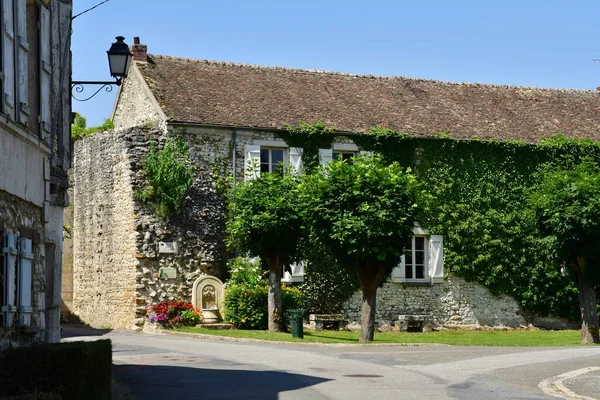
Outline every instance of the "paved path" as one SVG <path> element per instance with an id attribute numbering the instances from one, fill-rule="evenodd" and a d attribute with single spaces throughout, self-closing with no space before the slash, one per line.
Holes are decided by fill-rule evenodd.
<path id="1" fill-rule="evenodd" d="M 114 376 L 125 399 L 312 399 L 379 399 L 557 399 L 549 394 L 564 398 L 591 399 L 600 397 L 600 346 L 563 348 L 464 347 L 440 345 L 380 346 L 366 345 L 304 345 L 215 341 L 167 335 L 152 335 L 123 331 L 100 332 L 113 341 Z M 97 338 L 96 333 L 78 328 L 65 328 L 66 340 L 92 340 Z"/>

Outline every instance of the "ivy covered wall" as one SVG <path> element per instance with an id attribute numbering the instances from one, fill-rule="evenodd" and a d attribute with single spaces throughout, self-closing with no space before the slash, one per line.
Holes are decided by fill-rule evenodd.
<path id="1" fill-rule="evenodd" d="M 563 162 L 565 155 L 575 162 L 582 157 L 590 156 L 600 160 L 600 144 L 585 140 L 576 140 L 557 137 L 538 144 L 509 141 L 454 140 L 441 133 L 438 138 L 419 138 L 381 128 L 373 128 L 367 133 L 346 135 L 363 150 L 378 152 L 391 161 L 396 161 L 416 172 L 435 199 L 429 206 L 427 221 L 422 221 L 431 233 L 444 235 L 446 272 L 483 284 L 496 294 L 507 294 L 518 300 L 528 321 L 535 316 L 553 315 L 578 320 L 577 290 L 571 279 L 562 273 L 560 267 L 551 262 L 539 243 L 535 226 L 535 217 L 527 206 L 528 189 L 532 184 L 536 168 L 546 162 Z M 327 141 L 331 144 L 331 131 L 321 125 L 301 125 L 281 135 L 291 147 L 327 147 Z"/>

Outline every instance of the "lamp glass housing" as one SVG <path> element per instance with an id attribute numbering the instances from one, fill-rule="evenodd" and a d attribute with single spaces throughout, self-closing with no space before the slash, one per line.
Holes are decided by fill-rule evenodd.
<path id="1" fill-rule="evenodd" d="M 127 77 L 131 59 L 131 54 L 128 45 L 123 41 L 125 37 L 119 36 L 115 38 L 118 40 L 110 46 L 112 47 L 107 51 L 109 62 L 109 66 L 111 75 L 119 80 Z"/>

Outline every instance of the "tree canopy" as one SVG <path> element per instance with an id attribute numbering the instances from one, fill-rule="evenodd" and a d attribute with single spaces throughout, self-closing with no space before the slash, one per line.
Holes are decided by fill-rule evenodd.
<path id="1" fill-rule="evenodd" d="M 582 323 L 582 343 L 598 343 L 598 315 L 596 307 L 596 287 L 600 282 L 600 167 L 588 158 L 579 163 L 574 163 L 568 159 L 564 163 L 543 165 L 537 174 L 538 181 L 531 191 L 530 202 L 537 215 L 537 225 L 543 237 L 544 247 L 551 257 L 564 267 L 570 269 L 578 283 L 580 307 Z"/>
<path id="2" fill-rule="evenodd" d="M 269 294 L 268 298 L 269 306 L 269 330 L 276 331 L 281 330 L 281 278 L 283 267 L 297 261 L 299 257 L 299 245 L 302 235 L 302 222 L 298 191 L 298 178 L 290 174 L 280 171 L 275 173 L 264 173 L 255 179 L 239 184 L 234 188 L 233 201 L 229 204 L 230 214 L 227 224 L 230 246 L 238 249 L 243 254 L 260 257 L 264 267 L 269 271 Z"/>
<path id="3" fill-rule="evenodd" d="M 306 178 L 304 186 L 304 213 L 308 229 L 335 257 L 338 265 L 350 273 L 357 274 L 363 294 L 363 304 L 361 320 L 361 341 L 373 341 L 376 291 L 399 263 L 405 247 L 409 246 L 413 229 L 422 216 L 428 197 L 413 174 L 396 163 L 385 162 L 380 156 L 356 156 L 346 161 L 334 160 L 322 171 Z"/>

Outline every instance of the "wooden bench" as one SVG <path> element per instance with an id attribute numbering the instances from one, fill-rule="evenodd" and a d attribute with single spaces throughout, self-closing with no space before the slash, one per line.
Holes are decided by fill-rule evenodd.
<path id="1" fill-rule="evenodd" d="M 319 331 L 326 329 L 338 330 L 342 330 L 346 328 L 347 322 L 344 318 L 342 314 L 309 314 L 309 320 L 310 328 Z"/>

